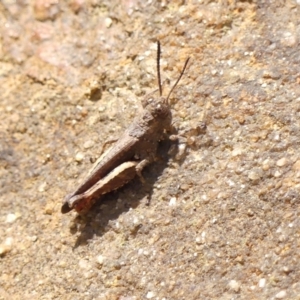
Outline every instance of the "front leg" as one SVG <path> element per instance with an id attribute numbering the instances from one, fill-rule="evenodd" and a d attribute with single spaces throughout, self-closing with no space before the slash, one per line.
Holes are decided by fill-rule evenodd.
<path id="1" fill-rule="evenodd" d="M 142 170 L 149 164 L 155 161 L 156 157 L 157 147 L 157 143 L 152 141 L 146 140 L 144 140 L 141 149 L 140 147 L 140 151 L 136 152 L 134 158 L 139 162 L 136 166 L 136 173 L 143 184 L 145 183 L 145 180 L 142 174 Z"/>
<path id="2" fill-rule="evenodd" d="M 203 122 L 201 122 L 196 124 L 196 125 L 181 131 L 177 134 L 170 135 L 169 139 L 172 141 L 177 141 L 178 147 L 178 151 L 175 158 L 177 160 L 181 160 L 184 156 L 188 145 L 189 147 L 193 146 L 196 142 L 198 136 L 206 132 L 206 124 Z"/>
<path id="3" fill-rule="evenodd" d="M 153 158 L 147 158 L 145 159 L 144 159 L 137 164 L 136 168 L 136 172 L 140 180 L 143 184 L 145 184 L 145 180 L 142 174 L 142 171 L 144 168 L 145 167 L 153 161 Z"/>

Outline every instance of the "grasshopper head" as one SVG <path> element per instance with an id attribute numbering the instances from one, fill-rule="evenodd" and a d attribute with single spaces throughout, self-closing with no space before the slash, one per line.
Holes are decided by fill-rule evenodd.
<path id="1" fill-rule="evenodd" d="M 144 99 L 142 104 L 143 104 L 144 109 L 148 110 L 151 115 L 156 119 L 167 119 L 172 116 L 171 115 L 171 111 L 170 106 L 165 97 L 160 97 L 156 98 L 151 94 Z"/>

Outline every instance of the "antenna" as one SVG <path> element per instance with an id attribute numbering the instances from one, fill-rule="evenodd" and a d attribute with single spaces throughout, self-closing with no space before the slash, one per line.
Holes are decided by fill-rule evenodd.
<path id="1" fill-rule="evenodd" d="M 157 41 L 157 70 L 158 84 L 159 88 L 160 96 L 162 96 L 162 86 L 161 82 L 160 67 L 160 60 L 161 50 L 160 43 L 161 42 Z"/>
<path id="2" fill-rule="evenodd" d="M 169 98 L 171 94 L 175 88 L 182 77 L 184 73 L 188 63 L 190 59 L 191 58 L 188 58 L 185 63 L 183 68 L 180 74 L 180 75 L 175 83 L 171 89 L 166 99 L 166 103 L 168 103 Z"/>

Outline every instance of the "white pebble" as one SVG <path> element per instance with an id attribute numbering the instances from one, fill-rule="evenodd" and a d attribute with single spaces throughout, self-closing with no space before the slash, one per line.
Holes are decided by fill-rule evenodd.
<path id="1" fill-rule="evenodd" d="M 77 162 L 81 162 L 83 160 L 84 156 L 84 154 L 80 152 L 76 154 L 75 159 Z"/>
<path id="2" fill-rule="evenodd" d="M 281 167 L 287 164 L 287 159 L 286 158 L 283 158 L 279 159 L 276 163 L 277 166 Z"/>
<path id="3" fill-rule="evenodd" d="M 7 246 L 11 246 L 13 242 L 13 238 L 11 237 L 7 237 L 4 242 L 5 245 Z"/>
<path id="4" fill-rule="evenodd" d="M 265 278 L 261 278 L 259 281 L 259 284 L 258 284 L 260 288 L 264 288 L 266 283 L 266 279 Z"/>
<path id="5" fill-rule="evenodd" d="M 286 292 L 287 291 L 283 290 L 281 291 L 275 295 L 275 298 L 278 299 L 282 299 L 286 297 Z"/>
<path id="6" fill-rule="evenodd" d="M 104 259 L 105 258 L 101 255 L 99 255 L 98 257 L 97 255 L 97 260 L 98 264 L 103 265 Z"/>
<path id="7" fill-rule="evenodd" d="M 232 155 L 233 157 L 241 155 L 243 152 L 244 151 L 240 148 L 237 148 L 232 151 Z"/>
<path id="8" fill-rule="evenodd" d="M 0 256 L 1 256 L 11 251 L 12 247 L 13 239 L 11 237 L 7 237 L 9 238 L 6 238 L 3 244 L 0 244 Z"/>
<path id="9" fill-rule="evenodd" d="M 234 291 L 237 292 L 240 290 L 240 283 L 235 280 L 231 280 L 229 283 L 229 288 Z"/>
<path id="10" fill-rule="evenodd" d="M 6 217 L 6 223 L 13 223 L 17 218 L 17 216 L 15 214 L 11 213 L 9 213 Z"/>
<path id="11" fill-rule="evenodd" d="M 89 140 L 87 141 L 83 144 L 84 149 L 85 148 L 86 149 L 90 148 L 94 146 L 94 141 L 90 140 Z"/>
<path id="12" fill-rule="evenodd" d="M 276 177 L 277 178 L 281 176 L 283 174 L 277 170 L 276 172 L 275 170 L 274 177 Z"/>
<path id="13" fill-rule="evenodd" d="M 150 292 L 147 293 L 146 298 L 148 299 L 152 299 L 155 295 L 155 293 L 150 291 Z"/>
<path id="14" fill-rule="evenodd" d="M 169 202 L 169 206 L 175 206 L 177 201 L 178 200 L 174 197 L 172 197 Z"/>
<path id="15" fill-rule="evenodd" d="M 106 18 L 105 19 L 105 24 L 106 28 L 107 28 L 111 27 L 112 23 L 112 19 L 108 17 Z"/>
<path id="16" fill-rule="evenodd" d="M 38 191 L 40 192 L 44 192 L 47 185 L 47 184 L 48 183 L 44 182 L 38 187 Z"/>

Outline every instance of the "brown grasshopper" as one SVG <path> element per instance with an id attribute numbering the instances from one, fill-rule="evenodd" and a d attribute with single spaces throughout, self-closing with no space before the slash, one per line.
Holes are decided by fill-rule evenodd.
<path id="1" fill-rule="evenodd" d="M 88 210 L 98 197 L 102 195 L 117 189 L 121 187 L 138 175 L 142 182 L 145 182 L 141 172 L 145 166 L 154 161 L 156 155 L 158 143 L 161 139 L 165 131 L 168 131 L 171 127 L 172 116 L 169 101 L 170 96 L 180 80 L 187 66 L 189 59 L 187 59 L 179 76 L 166 98 L 162 96 L 162 88 L 160 72 L 160 56 L 161 52 L 159 40 L 157 43 L 157 72 L 159 91 L 160 96 L 156 99 L 153 95 L 155 91 L 146 96 L 142 102 L 143 109 L 142 113 L 137 116 L 132 123 L 111 149 L 100 158 L 83 182 L 77 188 L 72 194 L 66 196 L 61 207 L 61 212 L 66 213 L 74 209 L 78 212 L 84 212 Z"/>

